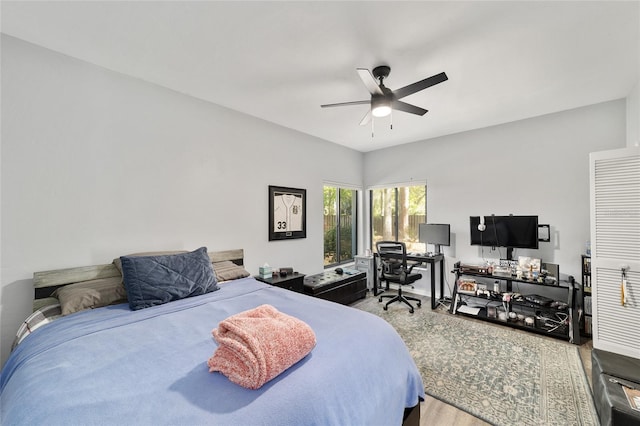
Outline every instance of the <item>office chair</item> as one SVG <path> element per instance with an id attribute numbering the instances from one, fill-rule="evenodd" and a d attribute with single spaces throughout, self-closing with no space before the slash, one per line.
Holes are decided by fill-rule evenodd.
<path id="1" fill-rule="evenodd" d="M 406 246 L 403 242 L 389 241 L 379 241 L 376 245 L 379 261 L 378 273 L 380 282 L 387 281 L 387 289 L 389 281 L 399 285 L 397 295 L 384 295 L 379 296 L 379 302 L 382 302 L 383 298 L 392 298 L 385 305 L 383 309 L 387 310 L 389 304 L 400 301 L 404 303 L 410 307 L 410 313 L 414 313 L 414 308 L 410 301 L 416 301 L 419 308 L 421 305 L 421 300 L 417 298 L 403 295 L 402 290 L 402 285 L 409 285 L 422 278 L 421 273 L 412 273 L 412 269 L 419 263 L 415 263 L 409 266 L 407 264 L 407 257 Z"/>

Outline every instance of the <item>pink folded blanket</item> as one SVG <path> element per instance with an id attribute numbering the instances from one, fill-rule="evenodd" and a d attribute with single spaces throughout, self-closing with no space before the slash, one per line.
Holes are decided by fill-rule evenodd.
<path id="1" fill-rule="evenodd" d="M 208 362 L 210 372 L 219 371 L 235 383 L 250 389 L 257 389 L 284 371 L 307 355 L 316 344 L 316 338 L 312 329 L 303 321 L 280 312 L 272 306 L 265 304 L 250 310 L 233 315 L 222 321 L 212 333 L 219 345 Z"/>

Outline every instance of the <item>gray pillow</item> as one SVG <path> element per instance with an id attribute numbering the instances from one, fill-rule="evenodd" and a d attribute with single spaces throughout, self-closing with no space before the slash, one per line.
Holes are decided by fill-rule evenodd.
<path id="1" fill-rule="evenodd" d="M 127 298 L 126 292 L 120 277 L 112 277 L 81 282 L 64 286 L 55 290 L 54 295 L 59 299 L 63 316 L 83 310 L 96 308 L 116 303 L 124 302 Z"/>
<path id="2" fill-rule="evenodd" d="M 247 277 L 251 274 L 241 266 L 237 265 L 230 261 L 222 261 L 213 263 L 213 268 L 217 278 L 218 282 L 227 281 L 233 280 L 241 278 Z"/>
<path id="3" fill-rule="evenodd" d="M 130 309 L 137 310 L 188 297 L 196 296 L 218 290 L 217 281 L 206 247 L 202 247 L 194 251 L 182 254 L 149 256 L 121 256 L 121 260 L 124 283 L 127 293 Z"/>

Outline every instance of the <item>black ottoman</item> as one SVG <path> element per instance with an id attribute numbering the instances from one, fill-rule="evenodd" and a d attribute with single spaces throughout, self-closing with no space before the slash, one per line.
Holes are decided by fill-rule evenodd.
<path id="1" fill-rule="evenodd" d="M 592 349 L 592 377 L 594 400 L 602 426 L 615 425 L 633 425 L 640 426 L 640 412 L 632 410 L 621 385 L 640 389 L 640 359 L 633 358 L 597 349 Z"/>
<path id="2" fill-rule="evenodd" d="M 349 270 L 345 269 L 343 274 L 338 274 L 333 271 L 329 271 L 315 275 L 305 276 L 304 281 L 304 293 L 316 297 L 332 301 L 346 305 L 366 296 L 367 286 L 367 282 L 366 273 L 355 270 Z"/>

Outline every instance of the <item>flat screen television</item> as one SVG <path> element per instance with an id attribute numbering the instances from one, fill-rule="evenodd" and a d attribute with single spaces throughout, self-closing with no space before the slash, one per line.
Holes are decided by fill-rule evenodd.
<path id="1" fill-rule="evenodd" d="M 419 226 L 419 242 L 426 244 L 431 244 L 435 245 L 435 253 L 441 253 L 441 246 L 450 246 L 450 224 L 441 224 L 421 223 Z"/>
<path id="2" fill-rule="evenodd" d="M 484 223 L 486 227 L 485 231 L 481 231 L 477 228 L 480 223 L 480 216 L 474 216 L 470 217 L 470 225 L 471 245 L 476 245 L 496 247 L 538 249 L 538 216 L 517 216 L 513 215 L 505 216 L 493 216 L 484 216 Z"/>

